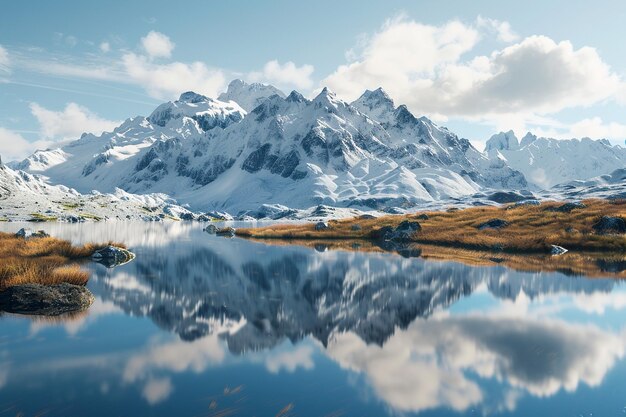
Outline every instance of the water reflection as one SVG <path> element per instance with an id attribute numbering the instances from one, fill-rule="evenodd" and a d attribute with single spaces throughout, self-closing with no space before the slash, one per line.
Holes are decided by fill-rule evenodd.
<path id="1" fill-rule="evenodd" d="M 113 240 L 125 242 L 138 256 L 133 262 L 113 270 L 93 263 L 90 285 L 97 299 L 87 315 L 62 323 L 5 318 L 0 327 L 18 327 L 11 335 L 35 340 L 61 325 L 66 336 L 55 341 L 58 350 L 53 357 L 35 357 L 45 346 L 20 353 L 20 342 L 0 340 L 0 400 L 9 377 L 19 386 L 34 374 L 76 375 L 76 370 L 99 369 L 97 402 L 107 403 L 114 386 L 128 394 L 129 388 L 158 414 L 168 415 L 166 404 L 183 402 L 192 379 L 220 375 L 205 383 L 215 391 L 235 376 L 250 381 L 236 411 L 240 415 L 259 409 L 276 414 L 276 406 L 252 394 L 263 390 L 264 381 L 275 381 L 275 395 L 302 395 L 301 402 L 312 401 L 310 409 L 299 409 L 298 415 L 324 415 L 340 404 L 348 415 L 380 415 L 387 412 L 422 413 L 473 412 L 529 415 L 518 404 L 531 398 L 551 409 L 569 406 L 558 393 L 574 393 L 584 387 L 596 387 L 597 398 L 603 398 L 605 378 L 623 360 L 626 338 L 618 313 L 626 306 L 626 292 L 619 281 L 568 276 L 558 273 L 522 273 L 498 265 L 475 267 L 453 262 L 435 262 L 389 254 L 329 251 L 287 246 L 279 247 L 203 234 L 199 226 L 186 223 L 113 225 L 47 225 L 54 235 L 78 241 Z M 307 396 L 307 374 L 317 381 L 331 381 L 325 393 L 326 405 Z M 225 390 L 220 388 L 219 404 L 225 404 Z M 78 345 L 92 348 L 74 354 Z M 28 322 L 28 332 L 19 330 Z"/>

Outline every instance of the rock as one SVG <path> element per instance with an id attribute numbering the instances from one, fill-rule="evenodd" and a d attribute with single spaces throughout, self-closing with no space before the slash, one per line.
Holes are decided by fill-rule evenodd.
<path id="1" fill-rule="evenodd" d="M 429 216 L 425 213 L 423 213 L 416 216 L 416 219 L 421 220 L 428 220 L 429 218 Z"/>
<path id="2" fill-rule="evenodd" d="M 31 237 L 34 238 L 46 238 L 51 236 L 46 232 L 43 230 L 38 230 L 37 232 L 33 232 Z"/>
<path id="3" fill-rule="evenodd" d="M 391 226 L 385 226 L 383 227 L 372 231 L 372 237 L 376 239 L 383 240 L 390 240 L 394 230 Z"/>
<path id="4" fill-rule="evenodd" d="M 314 245 L 314 249 L 318 252 L 322 252 L 321 253 L 328 251 L 328 245 L 325 244 L 321 244 L 319 243 Z"/>
<path id="5" fill-rule="evenodd" d="M 446 212 L 455 212 L 459 211 L 459 208 L 455 207 L 451 207 L 447 209 Z"/>
<path id="6" fill-rule="evenodd" d="M 234 219 L 230 214 L 223 212 L 215 211 L 212 211 L 205 213 L 205 215 L 213 219 L 223 221 L 233 221 Z"/>
<path id="7" fill-rule="evenodd" d="M 17 237 L 26 239 L 31 237 L 33 233 L 32 230 L 24 228 L 22 228 L 14 235 Z"/>
<path id="8" fill-rule="evenodd" d="M 405 220 L 398 225 L 395 229 L 392 235 L 391 240 L 404 241 L 411 240 L 416 232 L 422 230 L 421 226 L 418 222 Z"/>
<path id="9" fill-rule="evenodd" d="M 330 227 L 328 224 L 328 223 L 320 221 L 315 224 L 315 230 L 317 231 L 321 231 L 330 229 Z"/>
<path id="10" fill-rule="evenodd" d="M 559 256 L 569 251 L 568 250 L 560 246 L 556 245 L 551 245 L 551 255 L 555 256 Z"/>
<path id="11" fill-rule="evenodd" d="M 64 283 L 48 286 L 37 284 L 27 284 L 11 287 L 0 293 L 0 310 L 12 313 L 21 314 L 56 316 L 67 313 L 85 310 L 93 303 L 94 297 L 86 287 Z"/>
<path id="12" fill-rule="evenodd" d="M 572 211 L 572 210 L 585 208 L 586 206 L 585 204 L 578 202 L 569 202 L 562 205 L 555 207 L 549 207 L 545 210 L 547 211 L 554 212 L 561 212 L 568 213 Z"/>
<path id="13" fill-rule="evenodd" d="M 592 227 L 598 234 L 622 234 L 626 233 L 626 223 L 623 218 L 619 217 L 603 216 L 599 221 L 595 223 Z"/>
<path id="14" fill-rule="evenodd" d="M 211 221 L 211 218 L 208 216 L 204 214 L 202 214 L 198 216 L 196 220 L 200 222 L 207 222 Z"/>
<path id="15" fill-rule="evenodd" d="M 217 228 L 215 225 L 211 224 L 209 225 L 202 230 L 205 232 L 211 234 L 216 234 L 218 229 Z"/>
<path id="16" fill-rule="evenodd" d="M 502 204 L 507 203 L 513 203 L 528 200 L 530 196 L 526 196 L 519 193 L 513 192 L 499 191 L 501 192 L 496 192 L 488 196 L 487 199 L 494 202 Z"/>
<path id="17" fill-rule="evenodd" d="M 477 226 L 478 230 L 491 229 L 499 229 L 503 227 L 507 227 L 510 223 L 502 219 L 495 218 L 487 221 Z"/>
<path id="18" fill-rule="evenodd" d="M 531 206 L 540 206 L 541 202 L 538 200 L 528 200 L 526 201 L 522 201 L 515 203 L 511 205 L 506 208 L 507 210 L 512 209 Z"/>
<path id="19" fill-rule="evenodd" d="M 100 263 L 108 268 L 110 268 L 128 263 L 135 257 L 131 252 L 125 249 L 113 246 L 108 246 L 94 252 L 92 256 L 92 260 L 96 262 Z"/>
<path id="20" fill-rule="evenodd" d="M 191 221 L 195 220 L 195 217 L 193 213 L 189 212 L 184 212 L 179 215 L 179 216 L 181 220 L 186 221 Z"/>
<path id="21" fill-rule="evenodd" d="M 369 214 L 364 214 L 360 216 L 359 215 L 358 219 L 365 220 L 371 219 L 375 219 L 377 217 Z"/>
<path id="22" fill-rule="evenodd" d="M 221 228 L 217 229 L 215 233 L 217 236 L 230 237 L 234 237 L 236 232 L 235 228 L 231 227 L 224 227 L 226 228 Z"/>
<path id="23" fill-rule="evenodd" d="M 354 231 L 361 231 L 362 229 L 362 228 L 359 224 L 355 224 L 351 226 L 351 230 Z"/>

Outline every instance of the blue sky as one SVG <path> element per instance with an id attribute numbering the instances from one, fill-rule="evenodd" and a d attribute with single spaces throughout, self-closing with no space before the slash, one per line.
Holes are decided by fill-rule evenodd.
<path id="1" fill-rule="evenodd" d="M 148 115 L 157 105 L 191 89 L 214 97 L 234 78 L 271 83 L 285 90 L 297 89 L 310 97 L 326 84 L 343 99 L 353 100 L 366 88 L 384 87 L 398 104 L 406 103 L 415 114 L 425 114 L 480 146 L 493 132 L 512 129 L 520 136 L 527 130 L 543 135 L 565 138 L 576 136 L 606 137 L 622 145 L 626 134 L 624 117 L 626 57 L 621 40 L 626 38 L 626 3 L 622 1 L 542 1 L 514 2 L 490 1 L 327 1 L 307 2 L 285 1 L 191 1 L 182 6 L 173 1 L 102 2 L 66 1 L 59 3 L 41 1 L 4 3 L 0 17 L 0 154 L 7 159 L 21 158 L 37 147 L 48 147 L 79 136 L 81 131 L 100 132 L 133 115 Z"/>

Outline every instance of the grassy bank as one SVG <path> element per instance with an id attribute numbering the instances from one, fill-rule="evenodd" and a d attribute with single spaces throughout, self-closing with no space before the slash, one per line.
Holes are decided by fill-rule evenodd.
<path id="1" fill-rule="evenodd" d="M 236 234 L 241 237 L 261 239 L 324 239 L 329 240 L 354 239 L 379 240 L 381 229 L 385 227 L 395 228 L 405 220 L 418 222 L 422 229 L 411 235 L 409 242 L 475 250 L 484 250 L 517 253 L 549 253 L 553 245 L 562 246 L 570 250 L 620 252 L 626 251 L 626 236 L 622 234 L 600 234 L 592 227 L 604 216 L 626 218 L 626 200 L 586 200 L 583 207 L 576 207 L 568 211 L 563 209 L 563 203 L 547 202 L 540 205 L 527 205 L 495 207 L 480 207 L 444 212 L 428 212 L 406 215 L 398 215 L 375 218 L 355 218 L 328 222 L 328 229 L 317 231 L 314 224 L 276 225 L 258 228 L 237 229 Z M 506 226 L 498 228 L 479 228 L 483 224 L 493 219 L 506 221 Z"/>
<path id="2" fill-rule="evenodd" d="M 89 258 L 95 251 L 109 244 L 89 244 L 81 246 L 74 246 L 70 242 L 50 237 L 24 239 L 8 233 L 0 233 L 0 292 L 12 286 L 30 283 L 49 285 L 64 283 L 80 285 L 86 285 L 90 275 L 76 263 L 82 259 Z M 121 246 L 119 243 L 114 246 Z"/>

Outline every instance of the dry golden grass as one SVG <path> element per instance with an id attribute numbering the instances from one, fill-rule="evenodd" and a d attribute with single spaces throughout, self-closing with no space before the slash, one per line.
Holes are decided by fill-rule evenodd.
<path id="1" fill-rule="evenodd" d="M 499 251 L 510 252 L 549 252 L 552 244 L 562 246 L 570 250 L 585 251 L 601 251 L 622 252 L 626 251 L 626 237 L 622 235 L 601 235 L 594 232 L 591 226 L 604 215 L 626 218 L 626 201 L 587 200 L 585 208 L 574 210 L 568 213 L 548 211 L 564 203 L 546 202 L 539 206 L 503 207 L 479 207 L 449 212 L 427 212 L 428 220 L 419 220 L 419 214 L 387 216 L 374 219 L 362 219 L 356 218 L 329 222 L 330 228 L 326 230 L 316 231 L 313 224 L 275 225 L 260 228 L 238 229 L 235 234 L 242 237 L 274 239 L 373 239 L 380 228 L 386 226 L 394 227 L 404 220 L 417 220 L 423 228 L 413 236 L 413 242 L 479 250 L 492 250 L 496 247 Z M 479 230 L 477 226 L 493 218 L 505 219 L 510 225 L 501 229 L 491 229 Z M 353 230 L 352 226 L 359 224 L 361 230 Z"/>
<path id="2" fill-rule="evenodd" d="M 536 253 L 515 254 L 511 253 L 495 253 L 491 251 L 463 249 L 446 246 L 414 243 L 408 243 L 397 248 L 399 254 L 419 254 L 420 258 L 436 261 L 447 261 L 458 262 L 473 266 L 491 266 L 502 265 L 519 271 L 536 272 L 561 272 L 568 274 L 581 276 L 626 279 L 626 253 L 570 252 L 560 256 L 554 256 Z M 389 249 L 379 246 L 376 241 L 360 239 L 286 239 L 274 238 L 269 240 L 263 239 L 251 238 L 251 240 L 282 246 L 297 245 L 311 248 L 332 250 L 383 253 L 389 252 Z"/>
<path id="3" fill-rule="evenodd" d="M 28 283 L 36 283 L 46 285 L 52 285 L 64 282 L 79 285 L 85 285 L 89 278 L 89 274 L 80 268 L 74 261 L 90 257 L 96 250 L 111 244 L 121 247 L 125 247 L 119 243 L 95 244 L 89 244 L 81 246 L 73 246 L 70 242 L 50 237 L 25 239 L 17 238 L 14 234 L 0 233 L 0 291 L 12 286 Z"/>

